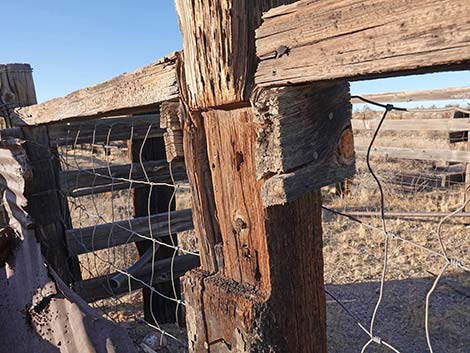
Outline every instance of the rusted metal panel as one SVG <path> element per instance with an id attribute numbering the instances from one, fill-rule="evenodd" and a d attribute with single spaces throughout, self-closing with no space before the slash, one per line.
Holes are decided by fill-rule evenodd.
<path id="1" fill-rule="evenodd" d="M 124 329 L 101 317 L 81 299 L 78 295 L 68 288 L 45 262 L 35 235 L 34 222 L 24 210 L 27 201 L 23 195 L 32 177 L 25 153 L 21 145 L 21 141 L 16 139 L 0 140 L 0 171 L 4 205 L 6 210 L 8 225 L 17 238 L 15 247 L 10 250 L 4 264 L 0 263 L 0 353 L 55 353 L 59 352 L 74 353 L 102 353 L 137 352 Z M 5 244 L 0 241 L 0 246 Z"/>

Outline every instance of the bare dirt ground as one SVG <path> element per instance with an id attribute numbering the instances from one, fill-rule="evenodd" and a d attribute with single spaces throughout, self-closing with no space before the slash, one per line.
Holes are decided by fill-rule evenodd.
<path id="1" fill-rule="evenodd" d="M 379 282 L 384 262 L 384 238 L 382 232 L 370 230 L 343 217 L 324 212 L 324 245 L 325 279 L 328 291 L 333 293 L 367 328 L 378 297 Z M 441 258 L 392 239 L 390 243 L 390 249 L 383 304 L 379 309 L 374 333 L 393 345 L 401 352 L 428 352 L 424 332 L 424 309 L 425 299 L 435 277 L 445 263 Z M 464 186 L 462 182 L 439 188 L 426 186 L 426 179 L 405 186 L 397 184 L 401 174 L 421 174 L 431 176 L 450 168 L 446 163 L 387 160 L 373 157 L 372 164 L 384 186 L 386 211 L 453 211 L 463 202 Z M 454 268 L 449 268 L 430 300 L 430 331 L 435 352 L 469 353 L 470 347 L 470 276 Z M 349 196 L 341 198 L 324 189 L 324 205 L 342 211 L 378 211 L 380 205 L 377 185 L 367 170 L 364 159 L 358 158 L 356 176 Z M 338 353 L 360 352 L 362 345 L 369 339 L 336 302 L 328 297 L 328 322 L 329 352 Z M 146 336 L 156 331 L 138 321 L 142 316 L 140 292 L 125 297 L 101 301 L 93 305 L 112 319 L 128 327 L 131 335 L 138 346 L 150 340 Z M 437 236 L 437 219 L 421 220 L 403 218 L 386 220 L 388 230 L 428 248 L 439 251 Z M 386 132 L 379 134 L 377 145 L 403 147 L 448 148 L 446 134 L 411 132 L 397 134 Z M 464 219 L 458 218 L 447 221 L 443 229 L 443 239 L 450 256 L 459 259 L 466 264 L 470 264 L 470 228 L 466 227 Z M 81 202 L 85 209 L 93 210 L 104 218 L 100 222 L 123 219 L 129 215 L 128 198 L 124 192 L 99 195 L 99 201 L 82 198 Z M 99 252 L 122 269 L 129 266 L 137 257 L 134 245 L 130 245 Z M 185 330 L 174 325 L 163 328 L 184 341 L 180 344 L 167 337 L 162 347 L 153 347 L 158 352 L 184 352 Z M 108 273 L 112 270 L 106 262 L 97 261 L 94 255 L 82 255 L 81 260 L 84 267 L 90 266 L 90 273 L 84 270 L 84 277 Z M 94 224 L 97 220 L 75 205 L 71 209 L 75 227 Z M 98 165 L 106 165 L 106 158 L 116 163 L 125 163 L 127 154 L 107 156 L 100 155 L 93 157 Z M 185 235 L 183 242 L 189 248 L 193 250 L 196 246 L 193 234 Z M 368 348 L 367 352 L 385 352 L 389 350 L 374 344 Z M 382 222 L 376 218 L 364 218 L 365 222 L 380 227 Z M 91 162 L 87 151 L 78 158 L 85 163 Z M 183 192 L 184 208 L 188 205 L 188 190 L 184 188 Z M 370 134 L 355 135 L 358 141 L 370 139 Z M 362 117 L 370 118 L 378 113 L 364 112 Z M 425 118 L 440 118 L 443 114 L 433 114 Z M 400 119 L 399 115 L 392 114 L 389 118 Z"/>

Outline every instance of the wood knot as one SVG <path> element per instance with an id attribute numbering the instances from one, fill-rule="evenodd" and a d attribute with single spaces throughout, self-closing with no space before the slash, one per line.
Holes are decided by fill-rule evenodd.
<path id="1" fill-rule="evenodd" d="M 236 152 L 236 168 L 238 172 L 240 171 L 241 167 L 244 162 L 244 157 L 242 152 Z"/>
<path id="2" fill-rule="evenodd" d="M 351 127 L 347 127 L 342 133 L 339 140 L 338 147 L 338 152 L 342 162 L 345 163 L 350 163 L 354 161 L 355 154 L 354 145 L 354 141 L 353 132 Z"/>
<path id="3" fill-rule="evenodd" d="M 247 228 L 247 224 L 244 222 L 242 218 L 238 217 L 235 222 L 236 227 L 238 232 Z"/>

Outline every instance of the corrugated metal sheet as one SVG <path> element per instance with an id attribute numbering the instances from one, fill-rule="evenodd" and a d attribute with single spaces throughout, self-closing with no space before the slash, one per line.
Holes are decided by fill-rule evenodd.
<path id="1" fill-rule="evenodd" d="M 41 250 L 34 233 L 34 225 L 24 210 L 27 201 L 23 195 L 31 176 L 25 153 L 19 140 L 12 139 L 0 142 L 0 183 L 5 190 L 3 194 L 3 203 L 7 212 L 9 226 L 14 230 L 19 240 L 13 249 L 4 266 L 0 268 L 0 353 L 131 353 L 137 351 L 125 330 L 100 316 L 62 282 L 54 272 L 45 265 Z"/>

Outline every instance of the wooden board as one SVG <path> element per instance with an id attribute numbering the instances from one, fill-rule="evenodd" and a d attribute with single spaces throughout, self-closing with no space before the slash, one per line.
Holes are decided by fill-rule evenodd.
<path id="1" fill-rule="evenodd" d="M 350 128 L 351 108 L 349 92 L 349 84 L 345 82 L 335 82 L 309 85 L 261 90 L 253 100 L 255 109 L 255 121 L 259 124 L 257 133 L 256 148 L 256 170 L 258 179 L 265 178 L 282 173 L 286 173 L 311 163 L 318 163 L 324 160 L 329 159 L 336 153 L 341 134 L 344 130 Z M 306 189 L 302 192 L 310 191 Z"/>
<path id="2" fill-rule="evenodd" d="M 141 163 L 137 163 L 118 165 L 113 165 L 109 167 L 103 167 L 91 169 L 68 170 L 60 173 L 60 189 L 68 196 L 83 196 L 98 191 L 103 192 L 141 186 L 147 182 L 147 178 L 154 183 L 172 183 L 172 173 L 175 181 L 182 181 L 187 180 L 184 163 L 180 162 L 174 162 L 171 166 L 171 175 L 167 160 L 161 160 L 159 161 L 149 161 Z M 70 161 L 71 167 L 73 167 L 73 161 Z M 130 180 L 135 183 L 131 184 Z"/>
<path id="3" fill-rule="evenodd" d="M 57 98 L 37 105 L 16 109 L 15 125 L 34 125 L 72 120 L 87 119 L 155 111 L 162 102 L 179 98 L 176 80 L 176 57 L 174 53 L 154 63 L 129 73 L 118 76 L 108 81 L 76 91 L 64 97 Z"/>
<path id="4" fill-rule="evenodd" d="M 401 92 L 391 92 L 372 94 L 358 94 L 362 97 L 372 101 L 384 103 L 401 102 L 428 101 L 470 99 L 470 87 L 461 87 L 459 88 L 452 88 L 429 90 L 403 91 Z M 360 104 L 365 102 L 357 98 L 354 98 L 350 101 L 354 104 Z"/>
<path id="5" fill-rule="evenodd" d="M 392 120 L 385 120 L 382 125 L 380 131 L 432 131 L 455 132 L 470 130 L 470 118 L 465 118 L 463 119 L 414 119 Z M 353 119 L 351 122 L 354 130 L 369 131 L 375 131 L 379 123 L 380 119 L 373 119 L 367 120 Z"/>
<path id="6" fill-rule="evenodd" d="M 149 263 L 133 275 L 138 281 L 131 279 L 130 284 L 131 288 L 127 285 L 116 288 L 112 287 L 110 281 L 115 276 L 119 273 L 110 273 L 112 274 L 76 282 L 75 285 L 75 291 L 88 303 L 103 299 L 123 295 L 138 289 L 144 288 L 143 282 L 149 285 L 151 277 L 152 267 Z M 175 257 L 172 268 L 171 259 L 160 260 L 155 262 L 154 271 L 155 271 L 153 285 L 154 286 L 167 282 L 171 275 L 172 269 L 174 278 L 179 278 L 192 269 L 199 265 L 199 261 L 198 257 L 191 255 L 183 255 Z"/>
<path id="7" fill-rule="evenodd" d="M 174 233 L 193 229 L 192 216 L 191 209 L 186 210 L 174 211 L 169 213 L 162 213 L 145 217 L 140 217 L 130 220 L 121 221 L 113 223 L 108 223 L 90 227 L 66 230 L 66 234 L 67 246 L 70 254 L 73 255 L 81 254 L 104 249 L 124 244 L 148 240 L 144 238 L 163 238 L 169 236 L 169 230 Z"/>
<path id="8" fill-rule="evenodd" d="M 0 105 L 7 105 L 8 109 L 28 106 L 37 103 L 36 94 L 32 74 L 32 69 L 29 64 L 19 63 L 14 63 L 10 64 L 0 64 Z M 0 114 L 3 113 L 3 109 L 0 109 Z"/>
<path id="9" fill-rule="evenodd" d="M 431 149 L 408 148 L 388 147 L 373 147 L 371 154 L 372 157 L 376 156 L 403 159 L 435 161 L 454 162 L 459 162 L 470 163 L 470 151 L 447 150 Z M 356 147 L 356 152 L 362 156 L 366 155 L 367 150 L 367 146 L 361 145 Z"/>
<path id="10" fill-rule="evenodd" d="M 107 143 L 113 141 L 135 139 L 142 139 L 146 136 L 149 138 L 163 136 L 164 131 L 160 127 L 160 115 L 156 113 L 133 116 L 126 116 L 86 121 L 70 122 L 69 123 L 55 124 L 49 126 L 49 138 L 52 146 L 65 146 L 63 145 L 74 146 L 75 144 L 92 143 Z"/>
<path id="11" fill-rule="evenodd" d="M 392 1 L 374 0 L 357 1 L 353 0 L 337 0 L 317 1 L 303 0 L 267 12 L 264 16 L 264 22 L 256 32 L 257 55 L 262 60 L 256 73 L 255 83 L 261 86 L 285 85 L 344 78 L 351 80 L 458 69 L 468 69 L 470 64 L 470 3 L 466 0 L 415 0 L 412 4 L 407 0 L 396 0 Z"/>

